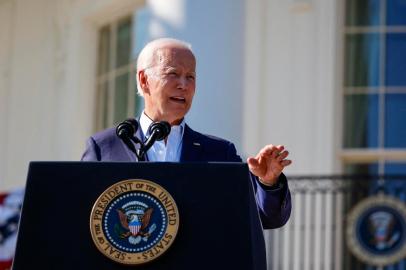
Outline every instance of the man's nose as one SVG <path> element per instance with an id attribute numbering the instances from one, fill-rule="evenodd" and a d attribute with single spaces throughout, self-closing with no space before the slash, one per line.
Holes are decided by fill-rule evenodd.
<path id="1" fill-rule="evenodd" d="M 186 89 L 187 84 L 188 82 L 186 76 L 180 76 L 178 82 L 178 89 Z"/>

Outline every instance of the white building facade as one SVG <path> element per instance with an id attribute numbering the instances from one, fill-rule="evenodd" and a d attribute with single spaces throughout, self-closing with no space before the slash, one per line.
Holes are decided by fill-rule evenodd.
<path id="1" fill-rule="evenodd" d="M 84 147 L 84 142 L 88 136 L 103 126 L 98 119 L 98 86 L 102 76 L 97 76 L 100 65 L 100 37 L 102 28 L 116 24 L 123 18 L 131 18 L 131 54 L 126 67 L 132 73 L 131 64 L 141 46 L 151 39 L 168 36 L 182 39 L 191 43 L 198 60 L 197 90 L 192 110 L 186 120 L 197 130 L 227 138 L 236 143 L 242 156 L 254 155 L 265 143 L 284 144 L 290 151 L 294 164 L 286 172 L 293 174 L 324 173 L 341 172 L 340 156 L 340 75 L 337 54 L 340 49 L 338 32 L 339 24 L 336 1 L 187 1 L 183 0 L 161 1 L 110 0 L 67 1 L 45 1 L 4 0 L 0 2 L 1 21 L 0 74 L 1 94 L 0 173 L 1 189 L 5 190 L 24 185 L 29 160 L 79 160 Z M 134 115 L 142 106 L 133 93 L 136 85 L 132 82 L 131 89 L 126 97 L 131 108 L 125 111 L 126 116 Z M 107 117 L 104 125 L 112 125 L 116 119 Z"/>

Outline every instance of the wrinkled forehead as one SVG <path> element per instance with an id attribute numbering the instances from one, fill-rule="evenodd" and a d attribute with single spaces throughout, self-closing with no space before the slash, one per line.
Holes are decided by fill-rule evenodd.
<path id="1" fill-rule="evenodd" d="M 185 48 L 179 47 L 166 47 L 155 50 L 154 55 L 154 65 L 158 66 L 162 68 L 163 67 L 169 66 L 186 68 L 186 69 L 194 71 L 196 66 L 196 61 L 195 57 L 191 51 Z"/>

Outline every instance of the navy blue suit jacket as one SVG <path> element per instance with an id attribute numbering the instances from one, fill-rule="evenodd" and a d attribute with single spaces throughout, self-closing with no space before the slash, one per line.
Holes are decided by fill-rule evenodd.
<path id="1" fill-rule="evenodd" d="M 251 222 L 253 227 L 252 234 L 255 244 L 256 269 L 266 269 L 266 263 L 265 246 L 262 229 L 268 229 L 277 228 L 283 226 L 289 218 L 291 210 L 291 198 L 286 177 L 282 174 L 279 179 L 279 186 L 276 188 L 270 188 L 265 186 L 258 182 L 257 178 L 251 174 L 252 181 L 255 193 L 257 209 L 252 210 L 258 210 L 259 216 L 254 217 Z M 241 158 L 237 155 L 235 146 L 231 142 L 212 136 L 202 134 L 193 130 L 187 125 L 185 125 L 180 162 L 242 162 Z M 136 162 L 137 158 L 115 134 L 115 128 L 110 128 L 94 135 L 89 138 L 87 142 L 86 149 L 82 157 L 82 161 L 120 161 L 127 162 L 132 161 Z M 138 137 L 142 137 L 138 129 Z M 256 204 L 252 204 L 253 209 Z"/>

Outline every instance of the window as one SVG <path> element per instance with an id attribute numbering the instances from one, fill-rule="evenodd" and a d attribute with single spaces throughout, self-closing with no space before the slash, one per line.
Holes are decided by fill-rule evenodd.
<path id="1" fill-rule="evenodd" d="M 132 17 L 127 17 L 104 26 L 99 30 L 98 45 L 98 55 L 97 80 L 97 100 L 96 123 L 96 129 L 100 130 L 114 125 L 129 117 L 134 117 L 136 110 L 140 105 L 140 101 L 136 94 L 136 84 L 134 74 L 134 62 L 131 58 L 132 38 L 133 29 Z"/>
<path id="2" fill-rule="evenodd" d="M 344 35 L 344 58 L 343 139 L 343 149 L 342 153 L 345 171 L 349 173 L 396 174 L 406 174 L 406 15 L 406 0 L 346 0 Z"/>

